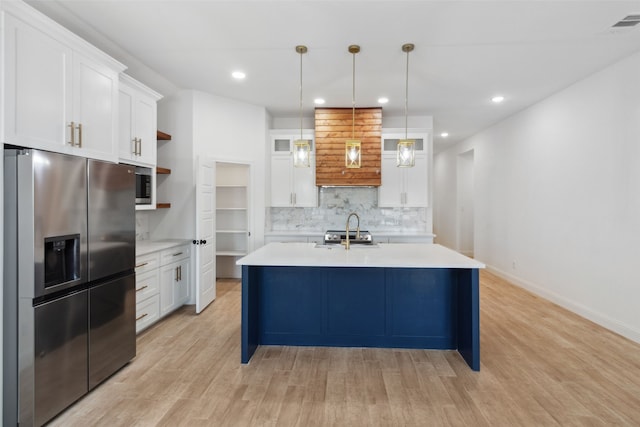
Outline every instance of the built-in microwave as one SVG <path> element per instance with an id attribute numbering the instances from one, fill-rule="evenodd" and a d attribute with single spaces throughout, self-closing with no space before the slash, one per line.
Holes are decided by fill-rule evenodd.
<path id="1" fill-rule="evenodd" d="M 153 172 L 151 168 L 140 167 L 136 167 L 136 204 L 140 205 L 151 204 L 152 202 L 152 174 Z"/>

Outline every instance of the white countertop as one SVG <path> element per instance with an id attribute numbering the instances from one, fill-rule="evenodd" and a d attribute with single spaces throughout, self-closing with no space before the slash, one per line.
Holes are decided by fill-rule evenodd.
<path id="1" fill-rule="evenodd" d="M 435 237 L 435 234 L 429 232 L 419 231 L 377 231 L 369 230 L 371 233 L 375 241 L 376 236 L 387 237 L 391 236 L 424 237 Z M 316 236 L 323 238 L 325 234 L 326 230 L 320 231 L 295 231 L 291 230 L 283 231 L 276 231 L 270 230 L 265 232 L 264 236 Z"/>
<path id="2" fill-rule="evenodd" d="M 136 241 L 136 256 L 145 255 L 154 252 L 160 251 L 174 247 L 189 243 L 192 241 L 185 239 L 164 239 L 162 240 L 140 240 Z"/>
<path id="3" fill-rule="evenodd" d="M 235 264 L 240 265 L 281 266 L 334 267 L 375 267 L 410 268 L 485 268 L 484 264 L 438 244 L 424 244 L 402 243 L 378 244 L 371 247 L 364 245 L 351 245 L 351 249 L 347 252 L 341 245 L 318 247 L 313 243 L 270 243 L 240 259 Z"/>

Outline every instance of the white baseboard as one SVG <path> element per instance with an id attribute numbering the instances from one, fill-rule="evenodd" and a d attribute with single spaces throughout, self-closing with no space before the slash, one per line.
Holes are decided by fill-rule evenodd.
<path id="1" fill-rule="evenodd" d="M 525 289 L 589 320 L 635 342 L 640 343 L 640 331 L 632 327 L 593 310 L 581 304 L 578 304 L 566 298 L 548 290 L 536 284 L 520 278 L 511 274 L 489 265 L 486 265 L 487 270 L 501 277 L 515 285 Z"/>

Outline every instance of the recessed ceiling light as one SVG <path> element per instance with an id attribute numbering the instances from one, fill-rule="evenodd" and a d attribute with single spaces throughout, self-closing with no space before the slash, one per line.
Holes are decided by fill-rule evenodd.
<path id="1" fill-rule="evenodd" d="M 496 95 L 491 98 L 491 101 L 494 103 L 500 103 L 504 101 L 504 96 L 500 95 Z"/>
<path id="2" fill-rule="evenodd" d="M 317 98 L 313 100 L 316 105 L 321 105 L 325 103 L 325 100 L 321 98 Z"/>
<path id="3" fill-rule="evenodd" d="M 443 132 L 439 135 L 443 138 L 447 138 L 449 135 L 449 133 L 445 132 Z"/>
<path id="4" fill-rule="evenodd" d="M 381 104 L 385 104 L 389 102 L 389 99 L 385 97 L 382 97 L 378 98 L 378 103 Z"/>
<path id="5" fill-rule="evenodd" d="M 238 80 L 241 80 L 245 78 L 246 76 L 246 74 L 244 72 L 240 71 L 235 71 L 232 73 L 232 77 Z"/>

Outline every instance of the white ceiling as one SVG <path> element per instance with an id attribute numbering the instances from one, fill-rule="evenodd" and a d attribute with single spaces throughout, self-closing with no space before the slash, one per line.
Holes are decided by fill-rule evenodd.
<path id="1" fill-rule="evenodd" d="M 265 107 L 273 117 L 298 117 L 299 56 L 295 51 L 295 45 L 304 44 L 310 49 L 303 59 L 303 84 L 305 116 L 313 116 L 313 98 L 326 98 L 326 107 L 351 107 L 352 79 L 352 57 L 346 48 L 351 44 L 360 44 L 362 52 L 356 56 L 356 103 L 358 107 L 377 106 L 378 97 L 387 96 L 391 101 L 383 107 L 383 116 L 404 116 L 406 54 L 401 51 L 402 44 L 410 42 L 416 46 L 410 56 L 409 79 L 409 116 L 432 115 L 434 119 L 436 148 L 459 141 L 640 49 L 640 27 L 616 31 L 610 27 L 629 14 L 640 13 L 640 1 L 529 1 L 525 0 L 497 1 L 268 1 L 219 1 L 40 0 L 27 2 L 104 49 L 98 41 L 107 39 L 180 88 L 195 89 Z M 248 77 L 240 83 L 229 76 L 236 69 L 244 70 Z M 489 99 L 498 92 L 507 98 L 501 105 L 493 105 Z M 446 141 L 437 135 L 445 131 L 451 135 Z"/>

